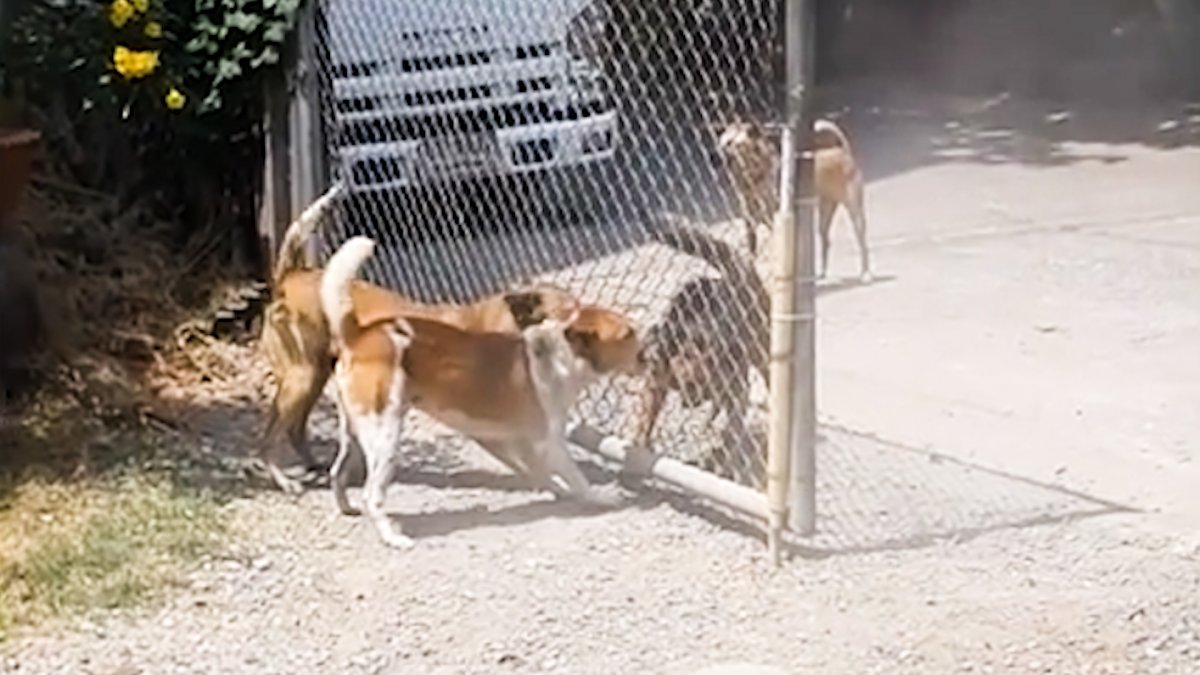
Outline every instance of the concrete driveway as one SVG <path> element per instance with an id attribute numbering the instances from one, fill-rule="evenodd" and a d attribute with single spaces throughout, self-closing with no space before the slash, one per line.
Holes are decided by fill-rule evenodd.
<path id="1" fill-rule="evenodd" d="M 1023 121 L 1015 127 L 998 120 L 881 111 L 847 121 L 861 131 L 858 150 L 869 175 L 868 206 L 878 282 L 829 290 L 818 300 L 818 406 L 824 422 L 1136 508 L 1200 519 L 1200 221 L 1200 120 L 1195 109 L 1086 117 L 1049 107 L 1007 112 Z M 848 221 L 835 225 L 833 280 L 856 273 L 855 252 Z"/>

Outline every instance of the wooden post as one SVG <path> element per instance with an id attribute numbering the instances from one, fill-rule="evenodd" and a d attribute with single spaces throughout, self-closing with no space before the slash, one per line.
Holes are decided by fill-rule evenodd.
<path id="1" fill-rule="evenodd" d="M 316 61 L 316 44 L 315 15 L 319 1 L 311 0 L 302 5 L 297 20 L 293 41 L 293 67 L 289 69 L 288 94 L 288 126 L 290 174 L 291 178 L 290 195 L 293 213 L 289 217 L 294 218 L 325 191 L 323 142 L 320 120 L 318 65 Z"/>
<path id="2" fill-rule="evenodd" d="M 317 0 L 302 3 L 294 33 L 287 46 L 281 67 L 267 77 L 264 89 L 264 174 L 259 216 L 259 236 L 268 270 L 273 269 L 280 240 L 288 224 L 326 189 L 323 137 L 321 130 L 316 54 L 315 16 Z"/>
<path id="3" fill-rule="evenodd" d="M 270 278 L 282 236 L 291 218 L 292 209 L 289 184 L 290 164 L 288 149 L 287 89 L 283 72 L 276 72 L 267 76 L 264 86 L 264 126 L 263 131 L 264 145 L 262 191 L 259 205 L 258 232 L 266 279 Z"/>
<path id="4" fill-rule="evenodd" d="M 325 154 L 322 134 L 317 52 L 316 15 L 320 0 L 310 0 L 302 5 L 298 18 L 294 38 L 294 57 L 295 67 L 291 70 L 292 78 L 289 84 L 289 159 L 291 166 L 291 198 L 294 218 L 325 191 L 328 184 L 325 174 Z M 308 260 L 317 261 L 318 237 L 308 242 Z"/>

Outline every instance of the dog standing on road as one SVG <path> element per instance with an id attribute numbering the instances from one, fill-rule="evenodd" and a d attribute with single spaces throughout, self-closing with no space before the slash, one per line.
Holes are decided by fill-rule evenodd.
<path id="1" fill-rule="evenodd" d="M 860 277 L 865 283 L 871 279 L 864 197 L 864 181 L 847 135 L 836 123 L 826 119 L 818 119 L 813 126 L 814 146 L 813 150 L 814 180 L 818 211 L 818 232 L 821 244 L 820 277 L 827 275 L 831 228 L 838 206 L 845 207 L 852 221 L 860 255 Z M 757 254 L 757 229 L 760 224 L 770 227 L 778 207 L 779 156 L 777 143 L 767 137 L 760 125 L 748 122 L 736 122 L 727 126 L 720 135 L 717 143 L 742 206 L 747 240 L 752 256 Z"/>
<path id="2" fill-rule="evenodd" d="M 300 483 L 284 474 L 277 459 L 286 439 L 310 472 L 320 470 L 307 444 L 307 422 L 332 372 L 334 366 L 328 325 L 320 304 L 319 287 L 322 273 L 306 255 L 306 245 L 341 193 L 343 187 L 338 183 L 307 208 L 289 227 L 280 246 L 272 282 L 273 299 L 265 311 L 260 345 L 277 380 L 264 438 L 257 455 L 271 478 L 281 490 L 295 494 L 301 490 Z M 465 329 L 513 333 L 552 317 L 564 318 L 579 304 L 569 292 L 551 285 L 541 284 L 489 296 L 471 304 L 423 304 L 386 289 L 356 279 L 350 286 L 355 317 L 364 324 L 401 315 L 430 317 Z"/>
<path id="3" fill-rule="evenodd" d="M 337 359 L 335 371 L 339 405 L 339 451 L 331 472 L 331 482 L 340 511 L 349 515 L 360 513 L 347 502 L 345 466 L 353 440 L 364 456 L 367 469 L 363 507 L 387 545 L 409 548 L 413 541 L 395 529 L 381 507 L 399 457 L 404 414 L 413 406 L 478 442 L 519 473 L 533 478 L 538 487 L 591 504 L 609 506 L 615 503 L 599 497 L 567 452 L 566 431 L 567 413 L 584 388 L 606 372 L 636 373 L 640 368 L 640 344 L 630 321 L 613 311 L 588 305 L 577 307 L 566 321 L 550 318 L 517 334 L 471 331 L 428 318 L 410 315 L 362 322 L 353 310 L 352 283 L 361 265 L 372 255 L 375 243 L 366 237 L 355 237 L 344 243 L 329 261 L 319 288 L 321 304 L 333 336 Z"/>

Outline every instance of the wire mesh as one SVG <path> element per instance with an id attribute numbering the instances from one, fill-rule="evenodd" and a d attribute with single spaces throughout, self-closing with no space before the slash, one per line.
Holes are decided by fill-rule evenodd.
<path id="1" fill-rule="evenodd" d="M 657 376 L 604 382 L 586 394 L 576 413 L 599 430 L 632 439 L 645 429 L 650 389 L 668 392 L 649 440 L 650 450 L 704 467 L 737 482 L 761 487 L 765 461 L 765 383 L 755 364 L 765 363 L 767 312 L 764 287 L 740 223 L 745 208 L 716 142 L 725 125 L 738 119 L 777 120 L 777 2 L 762 0 L 673 0 L 648 4 L 631 0 L 339 0 L 313 3 L 316 44 L 300 57 L 317 64 L 326 173 L 351 187 L 325 252 L 350 234 L 369 234 L 382 245 L 366 276 L 424 302 L 467 301 L 529 281 L 550 281 L 575 292 L 581 299 L 626 311 L 652 343 L 660 361 Z M 655 235 L 659 213 L 671 212 L 732 249 L 736 265 L 721 267 L 662 243 Z"/>
<path id="2" fill-rule="evenodd" d="M 822 425 L 818 447 L 822 464 L 817 487 L 821 525 L 817 534 L 802 543 L 817 554 L 882 551 L 964 540 L 991 532 L 1120 512 L 1121 506 L 1057 486 L 982 467 L 925 449 L 909 447 L 832 425 Z"/>

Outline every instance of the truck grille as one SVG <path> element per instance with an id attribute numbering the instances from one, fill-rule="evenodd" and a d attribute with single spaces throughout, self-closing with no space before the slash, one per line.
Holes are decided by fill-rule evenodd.
<path id="1" fill-rule="evenodd" d="M 376 60 L 337 64 L 333 65 L 333 75 L 337 79 L 368 77 L 389 71 L 407 74 L 452 68 L 485 65 L 499 61 L 503 57 L 498 53 L 488 49 L 403 58 L 395 62 L 394 67 L 385 67 L 385 62 Z M 523 60 L 548 57 L 553 54 L 558 45 L 554 43 L 539 43 L 539 44 L 516 46 L 512 52 L 512 59 Z"/>
<path id="2" fill-rule="evenodd" d="M 383 117 L 367 120 L 355 120 L 341 124 L 338 145 L 347 146 L 421 139 L 451 133 L 477 133 L 543 122 L 579 120 L 606 112 L 608 108 L 602 99 L 564 107 L 560 107 L 545 101 L 515 104 L 485 109 L 442 114 Z"/>

